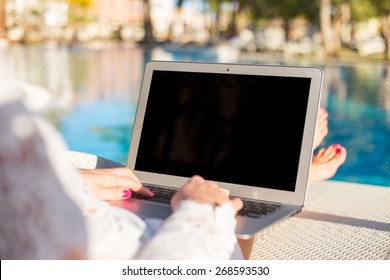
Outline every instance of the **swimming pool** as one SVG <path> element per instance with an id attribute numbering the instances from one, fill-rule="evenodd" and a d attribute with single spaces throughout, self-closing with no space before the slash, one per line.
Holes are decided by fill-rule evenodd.
<path id="1" fill-rule="evenodd" d="M 99 155 L 125 164 L 143 69 L 148 59 L 219 62 L 218 56 L 214 49 L 171 49 L 157 48 L 147 52 L 137 47 L 121 47 L 102 50 L 69 49 L 65 48 L 47 49 L 41 46 L 27 47 L 20 46 L 6 50 L 9 61 L 13 66 L 14 76 L 45 86 L 52 92 L 59 104 L 56 109 L 46 114 L 49 120 L 53 122 L 64 137 L 70 149 Z M 386 186 L 390 185 L 390 63 L 380 63 L 360 62 L 344 65 L 336 63 L 317 65 L 324 69 L 325 79 L 321 103 L 329 111 L 329 134 L 323 144 L 339 143 L 346 147 L 348 152 L 347 160 L 331 180 L 335 180 Z M 273 64 L 312 64 L 306 61 L 286 61 L 274 59 L 252 59 L 236 61 L 244 63 Z M 0 67 L 8 67 L 3 58 L 0 62 Z"/>
<path id="2" fill-rule="evenodd" d="M 329 113 L 329 124 L 330 132 L 324 143 L 340 143 L 346 147 L 348 151 L 347 160 L 333 179 L 338 180 L 372 184 L 377 185 L 390 186 L 390 89 L 389 85 L 390 79 L 390 64 L 386 67 L 375 65 L 360 64 L 351 66 L 326 66 L 324 71 L 336 73 L 339 78 L 327 87 L 322 100 Z M 387 81 L 383 78 L 387 76 Z"/>

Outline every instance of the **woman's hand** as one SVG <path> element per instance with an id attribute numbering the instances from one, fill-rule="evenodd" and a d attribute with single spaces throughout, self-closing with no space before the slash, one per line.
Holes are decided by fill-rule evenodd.
<path id="1" fill-rule="evenodd" d="M 230 199 L 227 190 L 218 187 L 217 183 L 210 181 L 205 181 L 202 177 L 198 176 L 193 176 L 174 196 L 171 201 L 171 205 L 174 210 L 179 201 L 184 200 L 192 200 L 198 203 L 205 203 L 213 205 L 220 205 L 228 201 L 231 203 L 236 214 L 241 209 L 243 205 L 242 200 L 238 198 Z"/>
<path id="2" fill-rule="evenodd" d="M 130 198 L 132 196 L 132 192 L 137 192 L 145 196 L 149 197 L 153 197 L 153 192 L 141 184 L 140 180 L 136 176 L 129 168 L 123 167 L 118 168 L 101 169 L 87 170 L 80 170 L 81 175 L 91 188 L 92 192 L 98 199 L 103 200 L 122 200 Z"/>

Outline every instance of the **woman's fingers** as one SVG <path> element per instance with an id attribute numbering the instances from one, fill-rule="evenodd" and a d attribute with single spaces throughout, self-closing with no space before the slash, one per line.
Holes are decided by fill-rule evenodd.
<path id="1" fill-rule="evenodd" d="M 154 196 L 153 192 L 143 185 L 133 172 L 127 168 L 115 168 L 111 169 L 80 170 L 81 175 L 90 186 L 93 193 L 98 199 L 105 200 L 121 200 L 128 199 L 136 192 L 148 197 Z M 181 200 L 192 200 L 199 203 L 205 203 L 213 205 L 220 205 L 230 200 L 233 207 L 236 213 L 242 206 L 242 201 L 238 199 L 229 200 L 229 192 L 226 190 L 221 188 L 214 182 L 210 181 L 206 181 L 200 176 L 197 175 L 190 178 L 186 184 L 175 194 L 171 201 L 172 208 L 174 209 L 177 203 Z"/>
<path id="2" fill-rule="evenodd" d="M 114 168 L 100 169 L 96 169 L 97 172 L 101 172 L 101 173 L 117 175 L 123 177 L 129 178 L 141 184 L 140 180 L 138 178 L 129 168 L 125 167 L 120 167 L 118 168 Z"/>
<path id="3" fill-rule="evenodd" d="M 231 202 L 236 214 L 242 207 L 242 203 L 241 199 L 234 199 L 230 200 L 228 190 L 220 188 L 215 182 L 209 181 L 205 181 L 202 177 L 198 176 L 193 176 L 174 196 L 171 201 L 172 208 L 174 209 L 179 201 L 184 200 L 192 200 L 199 203 L 205 203 L 213 205 L 220 205 L 228 201 Z"/>
<path id="4" fill-rule="evenodd" d="M 124 188 L 106 188 L 98 186 L 92 186 L 91 189 L 94 195 L 101 200 L 112 201 L 114 201 L 128 199 L 132 196 L 133 192 L 131 190 Z"/>
<path id="5" fill-rule="evenodd" d="M 104 200 L 119 200 L 126 199 L 130 198 L 133 192 L 137 192 L 145 196 L 150 197 L 154 195 L 147 187 L 143 186 L 137 177 L 127 168 L 115 168 L 111 169 L 105 169 L 85 170 L 81 170 L 80 172 L 86 182 L 90 185 L 93 192 L 99 199 Z"/>
<path id="6" fill-rule="evenodd" d="M 150 189 L 144 186 L 138 178 L 129 168 L 124 167 L 122 168 L 116 168 L 106 169 L 108 173 L 109 172 L 114 175 L 117 175 L 126 178 L 135 183 L 131 185 L 130 189 L 135 192 L 139 193 L 142 195 L 149 197 L 153 196 L 154 194 Z M 122 188 L 125 185 L 121 185 Z M 125 183 L 127 182 L 122 182 Z"/>
<path id="7" fill-rule="evenodd" d="M 236 213 L 240 210 L 242 209 L 243 205 L 243 201 L 239 198 L 233 198 L 235 199 L 231 199 L 230 202 L 232 205 L 235 213 Z"/>

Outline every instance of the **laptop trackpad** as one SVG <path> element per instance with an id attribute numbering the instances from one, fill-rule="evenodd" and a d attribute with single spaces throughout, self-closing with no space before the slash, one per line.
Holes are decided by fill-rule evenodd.
<path id="1" fill-rule="evenodd" d="M 121 201 L 110 202 L 110 204 L 121 207 L 130 211 L 138 215 L 143 219 L 154 218 L 161 219 L 165 219 L 171 215 L 172 211 L 170 205 L 146 200 L 130 199 L 129 200 Z"/>

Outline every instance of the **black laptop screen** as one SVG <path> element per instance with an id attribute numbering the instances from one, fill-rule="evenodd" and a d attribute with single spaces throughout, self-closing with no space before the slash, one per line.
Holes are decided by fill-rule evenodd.
<path id="1" fill-rule="evenodd" d="M 209 180 L 290 191 L 294 191 L 296 180 L 311 80 L 310 78 L 204 73 L 197 73 L 166 71 L 154 71 L 152 78 L 135 166 L 136 170 L 187 177 L 198 174 Z"/>

